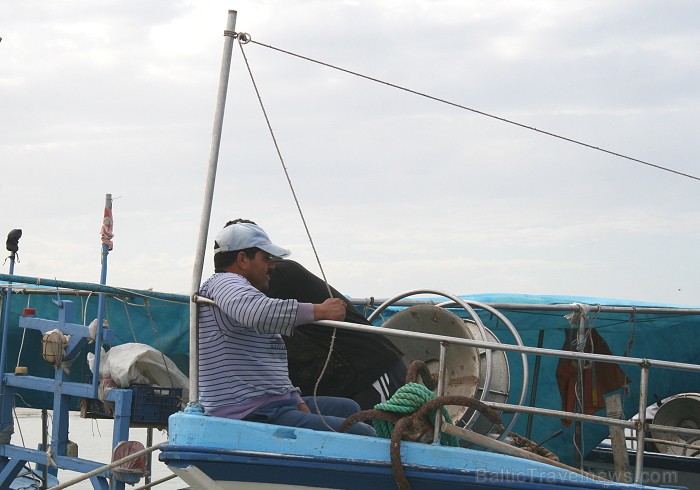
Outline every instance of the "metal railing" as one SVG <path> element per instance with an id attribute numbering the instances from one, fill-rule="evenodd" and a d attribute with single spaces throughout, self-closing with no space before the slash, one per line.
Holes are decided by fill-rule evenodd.
<path id="1" fill-rule="evenodd" d="M 484 349 L 537 355 L 586 361 L 624 364 L 638 367 L 640 371 L 639 404 L 639 413 L 644 414 L 646 410 L 650 368 L 673 369 L 700 373 L 700 365 L 668 361 L 569 351 L 513 345 L 459 338 L 435 334 L 410 332 L 396 329 L 374 327 L 345 322 L 324 320 L 313 323 L 330 327 L 423 341 L 435 341 L 445 346 L 456 345 Z M 643 469 L 644 453 L 643 449 L 647 431 L 652 430 L 695 436 L 700 436 L 700 430 L 651 424 L 647 424 L 641 420 L 623 420 L 609 417 L 583 414 L 559 410 L 485 401 L 486 405 L 494 409 L 509 412 L 531 414 L 575 420 L 633 429 L 637 431 L 636 441 L 637 443 L 634 476 L 634 483 L 641 483 Z M 442 348 L 440 352 L 440 368 L 444 369 L 446 349 Z M 441 370 L 438 374 L 438 387 L 442 384 L 444 374 Z M 693 314 L 699 314 L 698 309 Z"/>
<path id="2" fill-rule="evenodd" d="M 638 367 L 640 371 L 638 414 L 645 414 L 649 384 L 649 372 L 651 368 L 670 369 L 700 373 L 700 365 L 661 360 L 589 353 L 497 343 L 486 341 L 452 337 L 438 334 L 409 332 L 401 330 L 326 320 L 314 322 L 318 325 L 422 341 L 433 341 L 445 346 L 454 345 L 501 351 L 586 361 L 623 364 Z M 652 424 L 648 424 L 642 420 L 623 420 L 616 418 L 570 412 L 559 410 L 485 401 L 486 405 L 496 410 L 568 419 L 636 430 L 636 450 L 634 483 L 641 483 L 644 458 L 644 444 L 647 432 L 654 431 L 700 437 L 700 430 Z M 38 284 L 55 287 L 64 287 L 76 290 L 99 291 L 115 296 L 132 295 L 161 298 L 181 304 L 186 296 L 127 289 L 112 288 L 88 283 L 75 283 L 10 275 L 0 275 L 0 280 L 5 280 L 15 284 L 8 285 L 25 294 L 34 294 L 37 290 L 18 288 L 17 284 Z M 596 305 L 591 307 L 591 312 L 634 314 L 700 315 L 700 308 L 676 308 Z M 582 307 L 578 303 L 553 305 L 506 303 L 489 303 L 489 307 L 504 310 L 567 312 L 576 312 Z M 457 303 L 445 304 L 443 300 L 423 299 L 400 299 L 391 306 L 402 307 L 427 304 L 449 308 L 456 307 Z M 379 307 L 379 300 L 373 298 L 352 298 L 353 305 Z M 441 348 L 440 365 L 444 366 L 447 349 Z M 190 298 L 197 303 L 210 303 L 208 299 L 196 297 Z M 444 367 L 439 374 L 440 381 L 444 375 Z"/>

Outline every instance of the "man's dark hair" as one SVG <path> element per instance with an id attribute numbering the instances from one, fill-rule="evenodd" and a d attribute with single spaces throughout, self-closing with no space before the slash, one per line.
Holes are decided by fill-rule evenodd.
<path id="1" fill-rule="evenodd" d="M 224 228 L 234 224 L 245 223 L 257 225 L 254 221 L 246 219 L 240 218 L 232 220 L 231 220 L 226 223 Z"/>
<path id="2" fill-rule="evenodd" d="M 244 252 L 249 259 L 254 259 L 257 253 L 260 249 L 256 247 L 249 248 L 240 250 L 215 253 L 214 258 L 215 272 L 225 272 L 225 269 L 236 261 L 237 256 L 239 252 Z"/>
<path id="3" fill-rule="evenodd" d="M 249 259 L 254 259 L 256 254 L 259 249 L 257 247 L 247 248 L 248 249 L 224 252 L 219 252 L 214 255 L 215 272 L 224 272 L 227 267 L 234 263 L 239 252 L 244 252 Z M 254 222 L 247 219 L 238 218 L 227 222 L 224 228 L 234 224 L 242 223 L 257 224 Z"/>

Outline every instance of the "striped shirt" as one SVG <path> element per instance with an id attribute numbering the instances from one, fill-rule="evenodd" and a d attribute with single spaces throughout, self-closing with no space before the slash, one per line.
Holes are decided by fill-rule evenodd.
<path id="1" fill-rule="evenodd" d="M 313 304 L 300 303 L 293 299 L 283 300 L 270 298 L 250 284 L 243 276 L 233 273 L 215 273 L 200 288 L 199 294 L 214 301 L 215 305 L 200 305 L 198 314 L 199 324 L 199 401 L 209 414 L 241 419 L 257 408 L 280 398 L 299 398 L 298 389 L 293 386 L 288 376 L 287 352 L 282 335 L 291 335 L 295 325 L 313 321 Z"/>

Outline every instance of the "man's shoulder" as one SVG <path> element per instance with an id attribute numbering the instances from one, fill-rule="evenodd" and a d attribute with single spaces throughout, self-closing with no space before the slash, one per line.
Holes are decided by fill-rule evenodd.
<path id="1" fill-rule="evenodd" d="M 226 283 L 248 283 L 248 280 L 244 277 L 236 273 L 230 272 L 216 272 L 205 281 L 202 286 L 213 284 Z"/>
<path id="2" fill-rule="evenodd" d="M 220 273 L 215 273 L 211 276 L 200 286 L 199 293 L 205 295 L 223 287 L 225 288 L 230 287 L 245 287 L 249 286 L 252 287 L 247 279 L 239 274 L 226 272 L 222 272 Z"/>

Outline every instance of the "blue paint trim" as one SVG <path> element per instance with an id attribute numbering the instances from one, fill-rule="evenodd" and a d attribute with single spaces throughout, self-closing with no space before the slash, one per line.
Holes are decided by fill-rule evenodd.
<path id="1" fill-rule="evenodd" d="M 287 456 L 274 454 L 246 454 L 241 451 L 203 450 L 194 452 L 189 447 L 168 445 L 161 448 L 160 460 L 178 469 L 193 465 L 216 481 L 249 482 L 365 490 L 369 488 L 393 488 L 396 483 L 389 463 L 371 464 L 354 460 L 344 460 L 325 457 L 311 458 Z M 570 489 L 626 489 L 640 487 L 621 484 L 571 481 L 547 475 L 535 476 L 528 474 L 490 473 L 472 470 L 442 469 L 411 467 L 405 470 L 412 489 L 482 489 L 503 488 L 537 490 Z"/>

